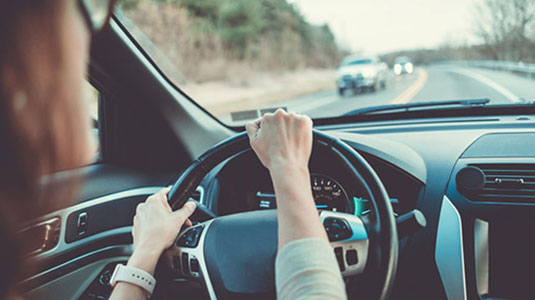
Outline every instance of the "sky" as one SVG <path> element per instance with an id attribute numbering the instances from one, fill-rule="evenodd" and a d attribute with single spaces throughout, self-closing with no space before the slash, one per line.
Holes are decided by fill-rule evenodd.
<path id="1" fill-rule="evenodd" d="M 328 24 L 335 35 L 339 44 L 343 47 L 352 51 L 361 51 L 378 54 L 405 49 L 426 48 L 433 48 L 448 43 L 462 44 L 467 43 L 473 43 L 476 39 L 474 35 L 474 23 L 475 5 L 482 0 L 287 0 L 291 3 L 294 3 L 308 21 L 314 24 Z"/>

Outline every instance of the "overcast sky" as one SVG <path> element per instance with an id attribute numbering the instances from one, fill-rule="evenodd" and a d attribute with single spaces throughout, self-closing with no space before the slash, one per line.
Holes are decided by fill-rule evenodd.
<path id="1" fill-rule="evenodd" d="M 380 54 L 391 51 L 424 47 L 429 48 L 449 42 L 461 43 L 465 41 L 474 42 L 474 23 L 473 19 L 474 7 L 480 0 L 287 0 L 291 3 L 295 3 L 307 20 L 315 24 L 329 24 L 336 37 L 339 44 L 354 51 L 364 51 Z"/>

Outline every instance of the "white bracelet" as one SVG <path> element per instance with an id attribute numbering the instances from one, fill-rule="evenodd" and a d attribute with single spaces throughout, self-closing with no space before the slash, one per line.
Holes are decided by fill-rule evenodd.
<path id="1" fill-rule="evenodd" d="M 146 291 L 149 297 L 152 295 L 156 282 L 155 278 L 147 272 L 137 268 L 126 266 L 122 264 L 117 264 L 113 273 L 110 280 L 110 284 L 113 288 L 119 282 L 126 282 L 140 287 Z"/>

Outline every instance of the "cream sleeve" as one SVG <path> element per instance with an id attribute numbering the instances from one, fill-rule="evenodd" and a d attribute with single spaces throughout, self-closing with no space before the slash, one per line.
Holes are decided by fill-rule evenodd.
<path id="1" fill-rule="evenodd" d="M 347 299 L 345 287 L 334 253 L 333 249 L 327 241 L 319 238 L 306 238 L 293 241 L 284 246 L 277 254 L 275 265 L 275 274 L 277 295 L 277 299 L 282 300 L 315 299 Z"/>

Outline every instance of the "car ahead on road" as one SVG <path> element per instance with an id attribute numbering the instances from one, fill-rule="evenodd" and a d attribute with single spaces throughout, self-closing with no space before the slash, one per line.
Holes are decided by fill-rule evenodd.
<path id="1" fill-rule="evenodd" d="M 412 74 L 414 70 L 414 67 L 410 58 L 406 56 L 401 56 L 394 59 L 394 66 L 393 68 L 395 76 L 396 75 L 408 74 Z"/>
<path id="2" fill-rule="evenodd" d="M 339 95 L 344 95 L 346 90 L 352 90 L 356 93 L 365 89 L 373 91 L 386 87 L 386 82 L 388 70 L 388 66 L 377 57 L 373 56 L 361 56 L 351 55 L 344 58 L 337 71 L 337 86 Z"/>

